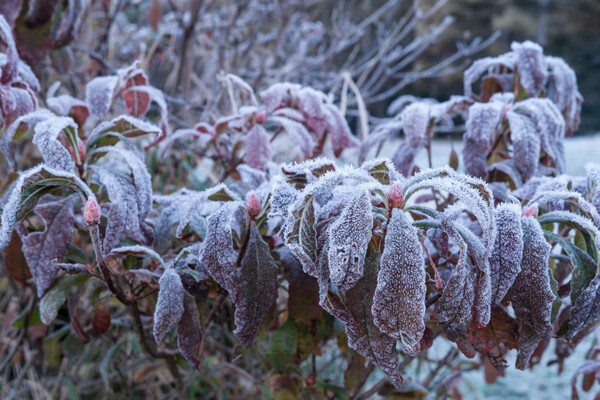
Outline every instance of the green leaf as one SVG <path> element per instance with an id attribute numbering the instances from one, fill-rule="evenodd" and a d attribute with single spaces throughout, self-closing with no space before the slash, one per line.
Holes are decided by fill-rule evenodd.
<path id="1" fill-rule="evenodd" d="M 566 239 L 561 236 L 549 231 L 544 231 L 545 236 L 552 241 L 560 245 L 561 247 L 569 256 L 574 269 L 572 274 L 570 295 L 572 304 L 574 304 L 577 299 L 581 294 L 589 285 L 592 280 L 596 275 L 598 267 L 597 263 L 593 260 L 591 256 L 581 249 Z"/>
<path id="2" fill-rule="evenodd" d="M 88 275 L 66 275 L 54 281 L 56 282 L 40 300 L 39 310 L 41 321 L 46 325 L 51 325 L 58 313 L 58 312 L 65 300 L 70 287 L 80 285 L 87 281 L 91 277 Z"/>
<path id="3" fill-rule="evenodd" d="M 290 316 L 287 320 L 285 324 L 271 334 L 266 353 L 266 357 L 269 362 L 277 372 L 284 372 L 294 365 L 297 348 L 297 329 L 293 317 Z"/>

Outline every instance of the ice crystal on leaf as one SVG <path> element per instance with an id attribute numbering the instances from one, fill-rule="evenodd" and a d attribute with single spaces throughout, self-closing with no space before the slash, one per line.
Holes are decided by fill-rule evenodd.
<path id="1" fill-rule="evenodd" d="M 288 106 L 292 98 L 292 94 L 297 92 L 301 87 L 299 84 L 285 83 L 277 83 L 271 86 L 267 89 L 259 93 L 259 95 L 265 105 L 268 112 L 272 112 L 279 108 Z"/>
<path id="2" fill-rule="evenodd" d="M 552 327 L 550 322 L 552 302 L 556 299 L 551 289 L 548 268 L 548 263 L 551 247 L 546 241 L 539 222 L 531 217 L 522 217 L 523 247 L 522 269 L 506 297 L 511 301 L 516 315 L 522 323 L 534 329 L 540 338 L 546 338 L 550 335 Z"/>
<path id="3" fill-rule="evenodd" d="M 372 310 L 374 321 L 381 331 L 400 341 L 408 354 L 416 356 L 420 349 L 420 343 L 425 327 L 424 319 L 425 313 L 426 277 L 423 251 L 415 229 L 401 209 L 394 209 L 387 230 L 383 253 L 381 257 L 376 289 L 374 294 Z"/>
<path id="4" fill-rule="evenodd" d="M 158 282 L 159 286 L 159 291 L 154 314 L 154 325 L 153 332 L 156 343 L 161 343 L 169 329 L 179 323 L 184 312 L 184 289 L 180 278 L 173 268 L 166 268 Z"/>
<path id="5" fill-rule="evenodd" d="M 15 168 L 14 152 L 11 143 L 17 132 L 22 125 L 23 124 L 36 124 L 47 119 L 55 117 L 51 112 L 45 109 L 38 109 L 38 110 L 28 113 L 19 117 L 11 123 L 0 140 L 0 150 L 5 156 L 11 170 Z"/>
<path id="6" fill-rule="evenodd" d="M 521 264 L 523 256 L 523 241 L 521 223 L 521 209 L 519 205 L 503 203 L 497 206 L 494 213 L 497 230 L 494 248 L 490 259 L 490 263 L 492 291 L 492 301 L 494 305 L 499 304 L 507 293 L 516 278 L 521 271 Z"/>
<path id="7" fill-rule="evenodd" d="M 547 56 L 546 60 L 550 70 L 549 80 L 550 84 L 549 92 L 548 96 L 552 98 L 554 102 L 565 116 L 567 132 L 570 136 L 578 129 L 580 121 L 581 106 L 583 98 L 578 89 L 576 76 L 572 68 L 568 66 L 562 58 Z"/>
<path id="8" fill-rule="evenodd" d="M 330 244 L 328 258 L 331 280 L 339 289 L 346 290 L 353 286 L 363 273 L 364 260 L 372 233 L 373 219 L 371 209 L 370 195 L 367 191 L 361 190 L 349 201 L 339 217 L 329 228 L 329 234 Z"/>
<path id="9" fill-rule="evenodd" d="M 288 118 L 274 116 L 269 119 L 279 124 L 280 124 L 296 143 L 304 154 L 308 156 L 312 155 L 315 145 L 314 140 L 308 131 L 305 126 L 298 122 Z"/>

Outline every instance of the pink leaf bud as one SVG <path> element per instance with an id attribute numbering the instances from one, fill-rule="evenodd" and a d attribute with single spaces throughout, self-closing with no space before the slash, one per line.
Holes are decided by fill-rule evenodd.
<path id="1" fill-rule="evenodd" d="M 251 194 L 248 199 L 247 202 L 246 207 L 250 216 L 254 218 L 259 215 L 261 208 L 261 204 L 259 200 L 255 194 Z"/>
<path id="2" fill-rule="evenodd" d="M 528 207 L 523 210 L 522 216 L 527 217 L 532 217 L 537 218 L 538 216 L 539 211 L 537 203 L 534 203 L 534 204 Z"/>
<path id="3" fill-rule="evenodd" d="M 259 124 L 263 124 L 265 122 L 266 116 L 265 111 L 258 113 L 256 117 L 256 122 Z"/>
<path id="4" fill-rule="evenodd" d="M 77 139 L 78 149 L 81 161 L 83 162 L 85 159 L 86 155 L 86 151 L 84 143 L 78 137 Z"/>
<path id="5" fill-rule="evenodd" d="M 84 218 L 84 222 L 87 226 L 98 225 L 100 222 L 101 215 L 101 211 L 99 206 L 95 198 L 89 197 L 85 205 L 83 213 Z"/>
<path id="6" fill-rule="evenodd" d="M 399 182 L 395 182 L 391 187 L 389 190 L 387 195 L 389 203 L 390 208 L 401 208 L 403 200 L 403 191 L 402 187 Z"/>

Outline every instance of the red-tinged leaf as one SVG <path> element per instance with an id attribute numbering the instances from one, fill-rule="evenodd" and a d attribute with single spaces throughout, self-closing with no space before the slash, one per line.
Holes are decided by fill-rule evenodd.
<path id="1" fill-rule="evenodd" d="M 317 320 L 321 317 L 323 310 L 318 304 L 319 300 L 319 290 L 317 280 L 313 277 L 303 272 L 301 264 L 299 262 L 290 251 L 285 248 L 280 251 L 280 258 L 282 263 L 286 268 L 289 283 L 287 304 L 289 314 L 293 317 L 296 322 L 310 325 L 312 320 Z"/>
<path id="2" fill-rule="evenodd" d="M 349 346 L 355 350 L 364 357 L 370 360 L 385 373 L 391 383 L 398 388 L 404 381 L 399 372 L 398 354 L 395 340 L 382 332 L 375 324 L 371 312 L 373 305 L 373 298 L 377 285 L 377 278 L 379 266 L 379 254 L 372 254 L 365 260 L 365 268 L 363 277 L 352 288 L 347 291 L 344 300 L 340 299 L 337 295 L 329 291 L 329 270 L 325 257 L 321 257 L 319 281 L 320 293 L 320 304 L 327 311 L 345 323 Z"/>
<path id="3" fill-rule="evenodd" d="M 401 209 L 394 209 L 388 225 L 383 252 L 380 263 L 380 269 L 377 280 L 377 286 L 374 294 L 372 311 L 374 322 L 381 331 L 400 341 L 408 354 L 415 356 L 420 352 L 420 342 L 425 328 L 424 315 L 425 317 L 426 276 L 423 252 L 416 230 Z"/>
<path id="4" fill-rule="evenodd" d="M 16 281 L 24 285 L 26 281 L 32 277 L 24 255 L 22 249 L 22 242 L 20 237 L 15 230 L 13 231 L 11 239 L 8 245 L 4 251 L 4 266 L 8 274 Z"/>
<path id="5" fill-rule="evenodd" d="M 261 170 L 266 170 L 268 164 L 272 157 L 272 152 L 270 147 L 268 135 L 262 125 L 255 124 L 249 132 L 247 133 L 245 142 L 246 146 L 245 162 L 251 167 Z"/>
<path id="6" fill-rule="evenodd" d="M 183 357 L 191 363 L 196 369 L 200 369 L 200 357 L 202 338 L 202 333 L 199 322 L 199 315 L 197 306 L 194 298 L 185 295 L 183 304 L 184 310 L 177 327 L 178 343 L 179 350 Z"/>
<path id="7" fill-rule="evenodd" d="M 519 326 L 516 320 L 509 315 L 502 308 L 495 308 L 492 313 L 489 324 L 479 329 L 475 324 L 473 320 L 468 328 L 469 334 L 469 339 L 475 349 L 481 353 L 486 355 L 494 367 L 500 371 L 504 370 L 508 366 L 503 356 L 504 349 L 513 349 L 517 347 L 517 339 L 519 336 Z"/>
<path id="8" fill-rule="evenodd" d="M 586 360 L 575 372 L 571 380 L 572 396 L 572 400 L 579 400 L 579 394 L 576 386 L 577 384 L 577 377 L 581 374 L 586 374 L 593 373 L 598 374 L 598 371 L 600 371 L 600 361 L 594 360 Z"/>
<path id="9" fill-rule="evenodd" d="M 99 335 L 106 333 L 110 329 L 111 323 L 111 319 L 110 312 L 107 300 L 101 300 L 95 305 L 94 310 L 92 322 L 92 326 L 95 332 Z"/>
<path id="10" fill-rule="evenodd" d="M 91 339 L 89 335 L 81 324 L 81 323 L 77 315 L 77 308 L 76 299 L 72 297 L 68 300 L 69 308 L 69 316 L 71 324 L 72 329 L 80 343 L 86 345 Z"/>
<path id="11" fill-rule="evenodd" d="M 467 254 L 467 250 L 462 250 L 460 257 L 453 274 L 445 285 L 438 309 L 438 317 L 440 321 L 446 324 L 453 329 L 461 323 L 470 319 L 472 315 L 472 310 L 475 298 L 476 270 Z"/>
<path id="12" fill-rule="evenodd" d="M 162 15 L 162 11 L 161 7 L 160 0 L 153 0 L 152 5 L 150 9 L 149 16 L 150 25 L 151 25 L 154 31 L 157 31 Z"/>
<path id="13" fill-rule="evenodd" d="M 167 268 L 159 280 L 159 290 L 157 302 L 154 314 L 154 326 L 153 330 L 156 343 L 161 343 L 167 332 L 180 321 L 184 312 L 184 290 L 179 276 L 173 268 Z"/>
<path id="14" fill-rule="evenodd" d="M 508 292 L 514 281 L 521 271 L 521 264 L 523 256 L 523 235 L 521 225 L 521 209 L 519 205 L 502 203 L 496 208 L 494 214 L 496 222 L 497 232 L 493 251 L 490 260 L 490 264 L 492 291 L 492 304 L 498 306 Z"/>
<path id="15" fill-rule="evenodd" d="M 462 353 L 468 358 L 474 358 L 477 353 L 473 345 L 469 340 L 469 336 L 464 326 L 459 324 L 456 328 L 450 328 L 446 324 L 443 329 L 446 336 L 450 341 L 454 342 Z"/>
<path id="16" fill-rule="evenodd" d="M 148 79 L 145 73 L 140 69 L 138 69 L 126 79 L 123 95 L 127 111 L 131 115 L 139 118 L 146 114 L 150 106 L 151 99 L 148 93 L 141 91 L 127 91 L 126 89 L 135 86 L 144 86 L 148 85 Z"/>
<path id="17" fill-rule="evenodd" d="M 522 323 L 534 329 L 541 338 L 547 338 L 550 334 L 552 329 L 551 322 L 551 314 L 552 304 L 555 298 L 550 286 L 550 278 L 548 272 L 548 264 L 551 247 L 546 241 L 540 225 L 537 220 L 531 217 L 522 217 L 523 246 L 522 270 L 517 277 L 507 296 L 512 303 L 516 315 Z"/>
<path id="18" fill-rule="evenodd" d="M 72 116 L 80 127 L 84 124 L 89 116 L 89 111 L 86 103 L 83 101 L 66 94 L 64 94 L 59 96 L 47 98 L 46 103 L 50 109 L 63 116 Z"/>
<path id="19" fill-rule="evenodd" d="M 108 112 L 113 102 L 114 96 L 115 96 L 118 83 L 118 76 L 105 76 L 103 77 L 97 77 L 87 83 L 85 95 L 89 111 L 99 119 L 103 119 Z"/>
<path id="20" fill-rule="evenodd" d="M 264 316 L 277 298 L 278 282 L 277 276 L 278 270 L 268 245 L 262 238 L 255 223 L 253 221 L 249 227 L 249 238 L 247 248 L 241 262 L 239 273 L 239 291 L 233 299 L 236 308 L 235 313 L 235 320 L 236 328 L 234 333 L 245 347 L 251 347 Z"/>
<path id="21" fill-rule="evenodd" d="M 46 194 L 38 203 L 34 210 L 44 221 L 45 231 L 30 233 L 22 237 L 23 245 L 23 251 L 36 285 L 38 296 L 42 296 L 54 281 L 57 271 L 53 261 L 56 259 L 60 260 L 65 255 L 67 248 L 71 241 L 75 219 L 73 209 L 77 196 L 70 196 L 65 199 Z"/>
<path id="22" fill-rule="evenodd" d="M 333 284 L 340 290 L 346 290 L 350 288 L 362 277 L 364 262 L 368 245 L 372 236 L 373 219 L 369 192 L 365 190 L 357 190 L 356 194 L 351 197 L 338 218 L 329 228 L 328 233 L 330 244 L 328 255 L 328 260 L 330 271 L 330 278 Z"/>

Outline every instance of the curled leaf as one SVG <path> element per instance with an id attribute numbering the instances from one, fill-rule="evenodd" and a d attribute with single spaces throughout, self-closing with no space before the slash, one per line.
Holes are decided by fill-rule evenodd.
<path id="1" fill-rule="evenodd" d="M 159 280 L 159 290 L 157 302 L 154 315 L 154 325 L 153 332 L 156 343 L 160 343 L 170 328 L 179 323 L 184 312 L 184 290 L 179 276 L 173 268 L 167 268 Z"/>

